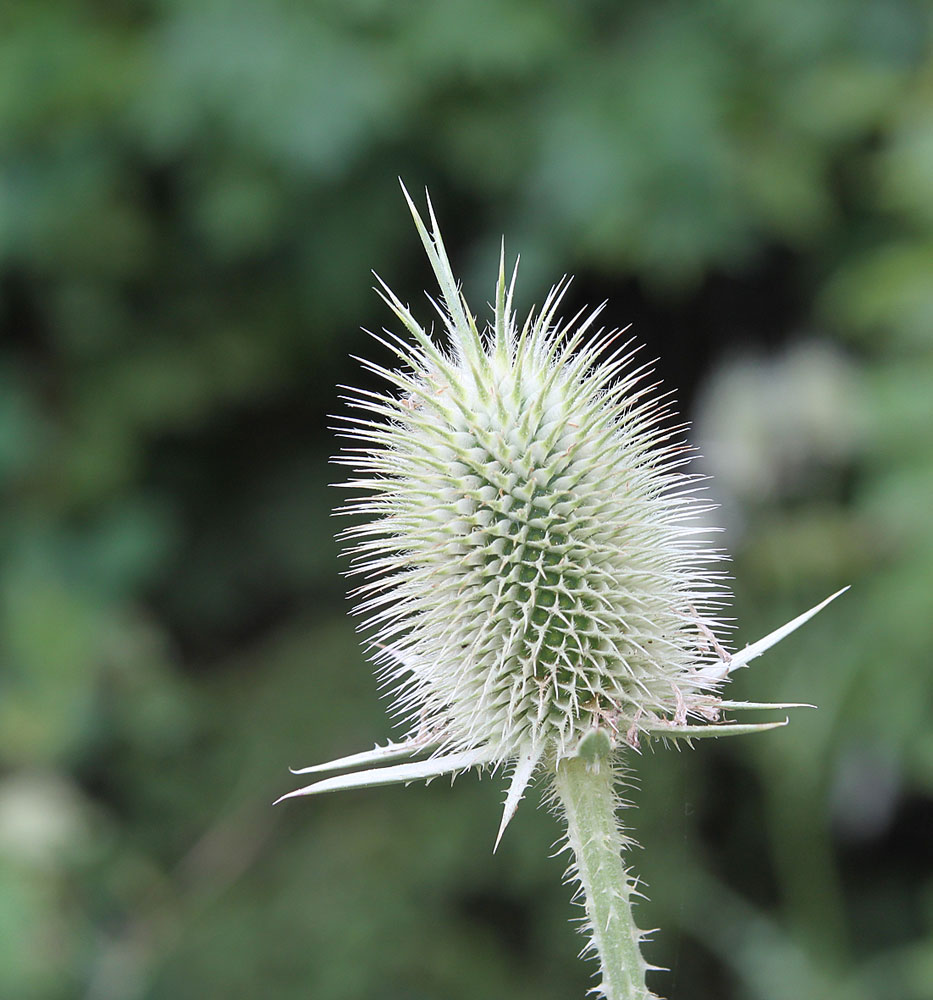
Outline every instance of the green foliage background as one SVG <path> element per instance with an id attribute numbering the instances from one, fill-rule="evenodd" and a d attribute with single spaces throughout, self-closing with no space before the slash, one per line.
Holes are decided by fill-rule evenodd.
<path id="1" fill-rule="evenodd" d="M 637 866 L 649 887 L 640 923 L 663 928 L 647 953 L 661 967 L 654 989 L 681 1000 L 931 1000 L 933 996 L 933 105 L 932 7 L 921 0 L 644 0 L 13 0 L 0 11 L 0 996 L 14 1000 L 184 1000 L 207 997 L 414 1000 L 582 997 L 590 970 L 576 960 L 552 817 L 526 804 L 495 858 L 490 853 L 502 793 L 493 780 L 384 790 L 270 807 L 292 783 L 285 769 L 362 748 L 389 733 L 381 702 L 346 613 L 326 484 L 338 382 L 366 383 L 350 353 L 381 354 L 357 329 L 387 322 L 370 285 L 373 266 L 427 318 L 427 270 L 395 182 L 429 187 L 474 303 L 490 299 L 499 235 L 522 254 L 522 308 L 565 271 L 577 274 L 567 311 L 609 296 L 613 321 L 631 322 L 694 421 L 734 558 L 740 643 L 757 637 L 847 582 L 853 591 L 736 684 L 736 696 L 811 701 L 821 706 L 775 734 L 638 760 Z"/>

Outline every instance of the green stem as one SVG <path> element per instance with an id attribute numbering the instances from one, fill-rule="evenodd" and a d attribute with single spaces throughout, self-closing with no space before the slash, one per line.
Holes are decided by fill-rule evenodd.
<path id="1" fill-rule="evenodd" d="M 634 923 L 632 912 L 633 883 L 620 855 L 626 841 L 616 815 L 615 774 L 607 759 L 589 764 L 579 758 L 569 758 L 559 762 L 555 777 L 555 790 L 564 812 L 568 829 L 568 844 L 573 853 L 575 863 L 572 873 L 579 881 L 582 890 L 591 938 L 590 946 L 598 955 L 602 977 L 600 988 L 606 1000 L 647 1000 L 652 997 L 645 984 L 647 965 L 640 952 L 641 933 Z"/>

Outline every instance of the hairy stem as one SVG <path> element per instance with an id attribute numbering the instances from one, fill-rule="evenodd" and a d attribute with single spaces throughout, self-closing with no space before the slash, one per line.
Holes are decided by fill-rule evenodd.
<path id="1" fill-rule="evenodd" d="M 567 822 L 567 841 L 574 858 L 568 875 L 579 882 L 585 906 L 590 940 L 588 948 L 598 955 L 602 980 L 598 988 L 605 1000 L 648 1000 L 653 996 L 644 984 L 647 965 L 640 952 L 641 933 L 634 923 L 632 912 L 633 884 L 620 854 L 627 841 L 616 816 L 615 772 L 607 759 L 589 764 L 579 757 L 562 760 L 556 770 L 554 787 Z"/>

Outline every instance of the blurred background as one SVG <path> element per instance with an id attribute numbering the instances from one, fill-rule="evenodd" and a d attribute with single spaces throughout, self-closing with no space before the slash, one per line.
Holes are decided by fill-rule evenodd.
<path id="1" fill-rule="evenodd" d="M 13 0 L 0 11 L 0 998 L 18 1000 L 564 999 L 583 996 L 594 968 L 578 962 L 561 859 L 548 859 L 558 826 L 531 798 L 492 857 L 502 780 L 393 788 L 270 807 L 296 766 L 355 751 L 393 734 L 347 613 L 330 508 L 339 502 L 328 413 L 340 411 L 338 383 L 369 384 L 350 353 L 388 359 L 358 328 L 380 329 L 389 315 L 371 290 L 373 267 L 429 322 L 429 272 L 396 183 L 431 189 L 455 265 L 477 310 L 492 298 L 500 235 L 523 257 L 518 306 L 523 313 L 565 272 L 576 274 L 565 312 L 609 298 L 611 323 L 630 323 L 693 426 L 733 557 L 739 644 L 755 639 L 848 582 L 853 590 L 735 682 L 735 697 L 816 702 L 776 734 L 643 755 L 631 823 L 644 846 L 633 860 L 647 887 L 639 923 L 661 929 L 648 949 L 657 993 L 680 1000 L 931 1000 L 933 983 L 933 7 L 919 0 L 432 0 Z"/>

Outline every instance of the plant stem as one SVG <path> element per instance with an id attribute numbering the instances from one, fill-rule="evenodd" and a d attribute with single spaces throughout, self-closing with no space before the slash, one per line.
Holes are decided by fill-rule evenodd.
<path id="1" fill-rule="evenodd" d="M 567 821 L 567 842 L 575 858 L 570 874 L 579 881 L 585 905 L 590 941 L 589 948 L 597 953 L 602 974 L 601 995 L 608 1000 L 647 1000 L 652 997 L 645 984 L 647 965 L 640 952 L 641 933 L 634 923 L 632 912 L 633 883 L 621 858 L 621 852 L 627 842 L 616 815 L 618 803 L 614 787 L 616 775 L 607 759 L 589 764 L 578 758 L 569 758 L 559 762 L 555 777 L 555 790 Z"/>

